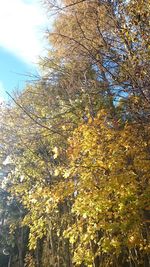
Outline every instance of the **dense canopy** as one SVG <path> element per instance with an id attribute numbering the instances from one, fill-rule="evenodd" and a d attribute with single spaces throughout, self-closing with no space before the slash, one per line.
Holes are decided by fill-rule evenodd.
<path id="1" fill-rule="evenodd" d="M 45 0 L 44 4 L 48 15 L 53 16 L 54 20 L 53 29 L 46 33 L 47 40 L 50 45 L 46 57 L 39 60 L 40 75 L 19 94 L 10 95 L 11 103 L 1 107 L 0 138 L 0 162 L 1 166 L 0 195 L 0 261 L 1 267 L 68 267 L 76 266 L 86 267 L 147 267 L 150 263 L 149 254 L 150 250 L 149 239 L 150 215 L 150 108 L 150 59 L 149 28 L 150 5 L 149 0 L 112 1 L 108 0 Z"/>

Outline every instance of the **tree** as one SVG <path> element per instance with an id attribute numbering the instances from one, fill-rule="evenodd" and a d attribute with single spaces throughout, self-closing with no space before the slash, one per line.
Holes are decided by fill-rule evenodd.
<path id="1" fill-rule="evenodd" d="M 119 266 L 116 264 L 134 264 L 138 266 L 148 265 L 148 256 L 144 256 L 148 253 L 148 235 L 149 219 L 148 214 L 149 176 L 149 127 L 142 128 L 141 125 L 135 125 L 131 123 L 126 123 L 122 125 L 118 121 L 118 126 L 108 111 L 104 110 L 100 112 L 93 122 L 91 118 L 87 124 L 81 124 L 74 132 L 73 137 L 69 139 L 68 156 L 70 160 L 69 168 L 66 169 L 64 176 L 65 182 L 68 183 L 67 191 L 71 180 L 74 182 L 74 189 L 75 199 L 72 211 L 76 219 L 73 225 L 70 225 L 65 234 L 73 245 L 74 257 L 74 262 L 77 264 L 85 263 L 85 266 Z"/>
<path id="2" fill-rule="evenodd" d="M 147 39 L 149 28 L 147 20 L 150 8 L 148 1 L 109 1 L 69 0 L 59 1 L 52 0 L 46 1 L 47 9 L 57 12 L 53 32 L 47 32 L 47 38 L 51 45 L 46 58 L 41 59 L 40 63 L 41 71 L 41 77 L 33 84 L 27 85 L 24 91 L 18 96 L 11 96 L 12 104 L 2 109 L 1 132 L 2 153 L 9 156 L 13 166 L 8 178 L 10 186 L 9 193 L 25 211 L 18 228 L 14 231 L 18 237 L 21 231 L 27 227 L 27 242 L 30 252 L 26 247 L 23 257 L 24 263 L 28 266 L 44 267 L 57 266 L 61 267 L 84 266 L 148 266 L 149 188 L 149 81 L 148 70 L 149 66 L 148 57 L 149 44 Z"/>

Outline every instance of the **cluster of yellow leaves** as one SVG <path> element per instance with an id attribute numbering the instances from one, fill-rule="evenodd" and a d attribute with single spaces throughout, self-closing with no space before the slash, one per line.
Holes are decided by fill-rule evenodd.
<path id="1" fill-rule="evenodd" d="M 66 199 L 74 203 L 72 207 L 72 214 L 75 219 L 75 223 L 67 226 L 63 236 L 68 237 L 74 249 L 74 261 L 76 265 L 80 264 L 84 261 L 88 267 L 92 265 L 94 260 L 97 256 L 102 254 L 115 255 L 120 255 L 124 248 L 132 249 L 137 248 L 144 253 L 148 252 L 147 238 L 142 234 L 147 225 L 147 221 L 145 217 L 145 211 L 149 209 L 148 201 L 150 192 L 149 183 L 149 175 L 150 171 L 149 158 L 149 151 L 150 141 L 149 130 L 147 126 L 135 125 L 129 122 L 122 126 L 107 110 L 101 110 L 95 119 L 89 118 L 87 123 L 81 124 L 75 129 L 72 136 L 68 140 L 68 147 L 66 154 L 68 163 L 67 167 L 60 161 L 59 165 L 53 166 L 53 183 L 50 187 L 42 182 L 42 172 L 45 168 L 44 162 L 37 160 L 31 153 L 30 160 L 36 162 L 36 168 L 29 164 L 25 170 L 24 177 L 20 183 L 16 184 L 12 191 L 17 195 L 22 195 L 22 203 L 29 210 L 23 221 L 23 225 L 28 225 L 30 229 L 29 242 L 30 249 L 35 249 L 37 241 L 45 236 L 49 230 L 51 219 L 56 217 L 59 212 L 59 208 Z M 56 146 L 52 147 L 53 158 L 58 161 L 60 160 L 62 151 Z M 23 162 L 18 170 L 18 174 L 24 170 L 26 163 Z M 28 177 L 32 176 L 32 184 Z M 28 153 L 28 162 L 29 160 L 29 151 Z M 57 228 L 61 226 L 58 223 Z"/>
<path id="2" fill-rule="evenodd" d="M 70 179 L 74 179 L 75 187 L 75 200 L 72 211 L 76 216 L 76 223 L 67 230 L 65 234 L 76 247 L 74 257 L 75 263 L 80 263 L 84 261 L 88 264 L 92 264 L 94 256 L 106 253 L 120 255 L 124 247 L 129 249 L 136 247 L 144 251 L 148 251 L 148 246 L 147 242 L 142 234 L 143 230 L 146 226 L 146 220 L 143 215 L 148 205 L 148 197 L 150 192 L 149 181 L 150 166 L 149 161 L 149 148 L 150 142 L 149 129 L 146 127 L 138 127 L 133 124 L 126 123 L 126 125 L 116 129 L 113 119 L 103 109 L 94 120 L 90 120 L 87 124 L 80 125 L 74 132 L 73 136 L 69 141 L 68 156 L 70 160 Z M 93 246 L 97 246 L 96 250 Z"/>
<path id="3" fill-rule="evenodd" d="M 28 267 L 35 267 L 36 266 L 36 262 L 33 256 L 29 253 L 27 253 L 27 255 L 25 257 L 25 265 L 23 266 Z"/>

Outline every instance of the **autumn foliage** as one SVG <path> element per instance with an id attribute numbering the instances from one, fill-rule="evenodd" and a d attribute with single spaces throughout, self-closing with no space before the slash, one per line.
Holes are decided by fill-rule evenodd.
<path id="1" fill-rule="evenodd" d="M 50 44 L 47 56 L 39 61 L 41 75 L 33 84 L 28 84 L 20 95 L 10 96 L 11 104 L 1 108 L 1 167 L 9 169 L 6 176 L 1 183 L 1 207 L 2 221 L 1 246 L 9 248 L 9 259 L 13 267 L 19 266 L 40 267 L 70 267 L 74 266 L 113 267 L 140 267 L 149 265 L 150 188 L 149 184 L 150 164 L 150 129 L 149 56 L 149 29 L 148 18 L 150 14 L 150 8 L 149 1 L 133 1 L 67 0 L 59 1 L 44 1 L 48 13 L 53 13 L 55 19 L 53 30 L 47 32 L 47 39 Z"/>

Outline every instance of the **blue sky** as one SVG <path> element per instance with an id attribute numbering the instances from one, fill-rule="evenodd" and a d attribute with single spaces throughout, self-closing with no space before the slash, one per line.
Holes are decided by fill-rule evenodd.
<path id="1" fill-rule="evenodd" d="M 46 17 L 45 11 L 41 8 L 40 0 L 0 0 L 0 102 L 7 98 L 6 97 L 5 90 L 12 92 L 15 88 L 22 89 L 24 86 L 28 78 L 27 75 L 31 73 L 35 73 L 37 67 L 38 57 L 44 54 L 46 43 L 44 39 L 44 30 L 48 25 L 48 21 Z"/>
<path id="2" fill-rule="evenodd" d="M 16 89 L 19 90 L 23 89 L 26 83 L 26 81 L 30 79 L 28 76 L 29 75 L 36 72 L 36 65 L 32 64 L 28 64 L 22 60 L 23 59 L 17 57 L 12 53 L 8 51 L 1 47 L 0 48 L 0 98 L 3 99 L 7 97 L 6 93 L 4 92 L 6 91 L 10 92 Z"/>

